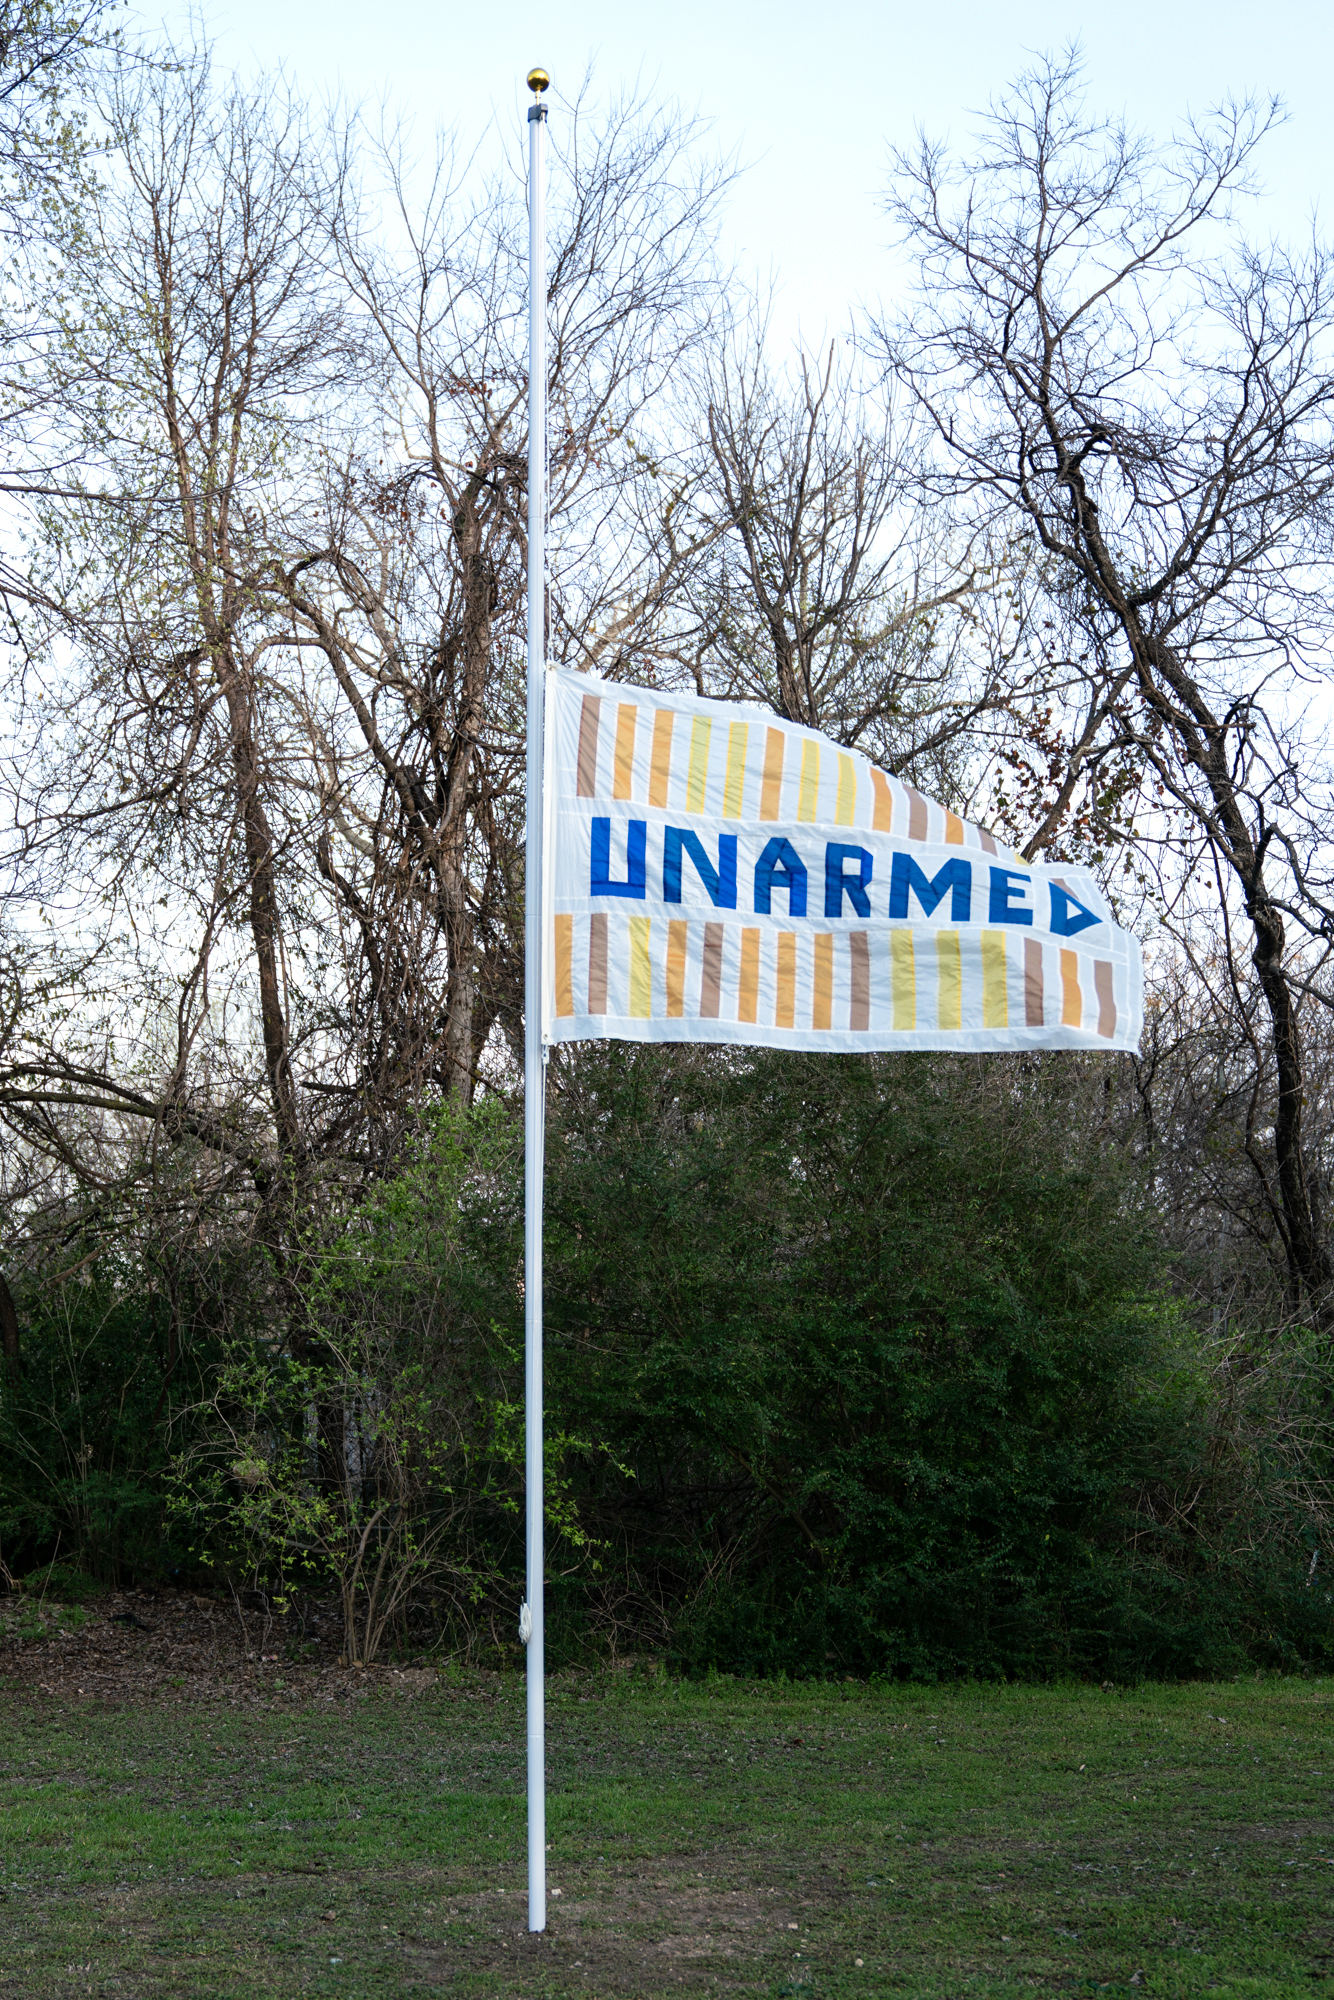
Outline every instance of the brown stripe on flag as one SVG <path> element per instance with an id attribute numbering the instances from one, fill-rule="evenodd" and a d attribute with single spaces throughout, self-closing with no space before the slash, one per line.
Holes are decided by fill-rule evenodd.
<path id="1" fill-rule="evenodd" d="M 1098 959 L 1094 964 L 1095 991 L 1099 1006 L 1097 1032 L 1107 1038 L 1114 1038 L 1117 1024 L 1117 1012 L 1114 996 L 1112 963 Z"/>
<path id="2" fill-rule="evenodd" d="M 608 946 L 608 920 L 605 912 L 590 916 L 589 928 L 588 1013 L 592 1015 L 605 1015 L 607 1010 Z"/>
<path id="3" fill-rule="evenodd" d="M 986 829 L 979 826 L 978 830 L 980 843 L 982 850 L 993 855 L 997 853 L 997 845 L 993 835 Z"/>
<path id="4" fill-rule="evenodd" d="M 923 840 L 927 839 L 928 823 L 927 802 L 923 796 L 911 787 L 907 787 L 910 805 L 909 816 L 908 838 L 912 840 Z"/>
<path id="5" fill-rule="evenodd" d="M 1025 1025 L 1031 1027 L 1043 1027 L 1044 1021 L 1043 954 L 1041 944 L 1034 939 L 1024 939 L 1024 975 Z"/>
<path id="6" fill-rule="evenodd" d="M 870 989 L 869 933 L 853 931 L 849 935 L 851 965 L 849 1026 L 852 1031 L 869 1031 Z"/>
<path id="7" fill-rule="evenodd" d="M 577 759 L 577 797 L 596 797 L 599 725 L 601 698 L 585 695 L 582 700 L 582 706 Z M 605 916 L 603 921 L 605 937 Z"/>
<path id="8" fill-rule="evenodd" d="M 668 944 L 666 964 L 666 982 L 667 1014 L 670 1019 L 683 1017 L 687 955 L 687 924 L 683 921 L 671 921 L 668 926 Z"/>
<path id="9" fill-rule="evenodd" d="M 699 1015 L 705 1019 L 718 1019 L 720 1015 L 723 940 L 724 926 L 717 923 L 705 924 Z"/>

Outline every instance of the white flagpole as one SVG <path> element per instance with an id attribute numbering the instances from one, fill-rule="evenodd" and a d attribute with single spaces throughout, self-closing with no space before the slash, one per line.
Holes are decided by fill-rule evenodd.
<path id="1" fill-rule="evenodd" d="M 538 1933 L 546 1928 L 544 1690 L 542 1264 L 544 1136 L 543 957 L 545 916 L 542 897 L 543 719 L 545 685 L 546 335 L 546 269 L 544 160 L 547 72 L 534 68 L 526 78 L 535 100 L 529 110 L 530 299 L 529 304 L 527 713 L 525 888 L 525 1398 L 526 1598 L 520 1627 L 527 1649 L 528 1929 Z"/>

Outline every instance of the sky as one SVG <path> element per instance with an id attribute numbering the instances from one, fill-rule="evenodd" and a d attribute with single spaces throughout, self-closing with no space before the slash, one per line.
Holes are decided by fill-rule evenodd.
<path id="1" fill-rule="evenodd" d="M 867 0 L 768 0 L 672 0 L 651 9 L 621 0 L 507 1 L 469 6 L 410 0 L 376 8 L 344 0 L 209 0 L 200 17 L 223 65 L 251 73 L 283 66 L 305 93 L 376 101 L 384 95 L 407 112 L 424 147 L 437 124 L 473 138 L 493 117 L 520 131 L 530 66 L 547 67 L 557 103 L 592 69 L 595 95 L 637 83 L 711 120 L 715 142 L 747 165 L 728 207 L 721 247 L 747 276 L 779 280 L 778 331 L 812 341 L 845 325 L 853 306 L 887 300 L 897 277 L 879 204 L 890 147 L 911 145 L 916 128 L 963 143 L 977 111 L 1035 54 L 1081 43 L 1093 100 L 1143 128 L 1165 134 L 1184 111 L 1204 111 L 1227 94 L 1281 94 L 1289 119 L 1261 156 L 1267 194 L 1250 227 L 1261 235 L 1305 235 L 1314 213 L 1334 212 L 1334 121 L 1329 111 L 1334 9 L 1300 0 L 1123 0 L 1116 8 L 1050 0 L 895 6 Z M 186 2 L 163 14 L 141 13 L 142 26 L 185 36 L 198 11 Z"/>

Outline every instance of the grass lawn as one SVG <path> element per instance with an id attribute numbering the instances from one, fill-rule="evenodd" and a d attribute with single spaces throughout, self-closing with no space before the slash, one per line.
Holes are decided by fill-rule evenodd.
<path id="1" fill-rule="evenodd" d="M 42 1687 L 39 1651 L 0 1660 L 0 1996 L 244 1996 L 517 1995 L 993 1996 L 1139 1991 L 1154 1995 L 1289 1996 L 1317 1992 L 1334 1971 L 1334 1682 L 1290 1679 L 1126 1691 L 667 1683 L 629 1673 L 553 1682 L 550 1695 L 550 1930 L 537 1940 L 525 1933 L 522 1685 L 517 1677 L 314 1673 L 270 1663 L 246 1690 L 152 1683 L 140 1699 Z"/>

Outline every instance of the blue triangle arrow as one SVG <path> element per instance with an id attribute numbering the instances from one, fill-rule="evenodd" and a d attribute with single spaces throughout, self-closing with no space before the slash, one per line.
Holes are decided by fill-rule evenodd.
<path id="1" fill-rule="evenodd" d="M 1089 927 L 1104 921 L 1099 915 L 1091 911 L 1066 889 L 1053 883 L 1049 885 L 1051 898 L 1051 932 L 1059 936 L 1072 936 Z"/>

